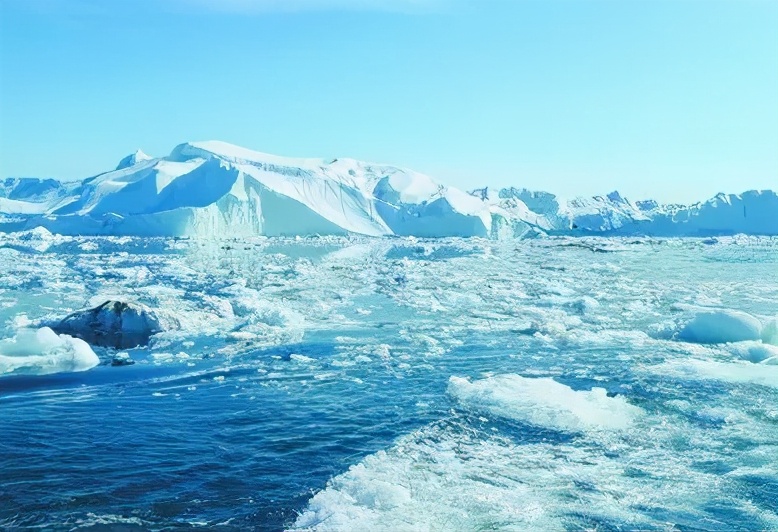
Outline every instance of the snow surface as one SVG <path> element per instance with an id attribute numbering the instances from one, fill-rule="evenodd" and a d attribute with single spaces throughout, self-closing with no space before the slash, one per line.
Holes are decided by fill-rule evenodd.
<path id="1" fill-rule="evenodd" d="M 31 178 L 7 179 L 0 184 L 0 232 L 22 231 L 42 226 L 54 233 L 69 235 L 199 236 L 207 237 L 344 235 L 440 237 L 532 237 L 545 234 L 630 234 L 676 236 L 699 236 L 741 233 L 767 235 L 778 234 L 778 195 L 771 191 L 751 191 L 738 195 L 719 195 L 709 201 L 688 207 L 662 206 L 650 200 L 632 203 L 617 192 L 591 198 L 562 199 L 551 193 L 512 188 L 497 190 L 486 188 L 467 193 L 441 184 L 420 173 L 396 167 L 353 160 L 280 157 L 217 141 L 178 144 L 167 157 L 153 158 L 139 150 L 122 159 L 114 170 L 72 184 Z"/>

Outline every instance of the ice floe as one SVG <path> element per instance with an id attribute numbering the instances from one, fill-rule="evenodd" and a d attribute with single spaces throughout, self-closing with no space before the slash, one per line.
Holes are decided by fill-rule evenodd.
<path id="1" fill-rule="evenodd" d="M 699 312 L 678 331 L 677 336 L 679 340 L 697 343 L 706 343 L 710 344 L 756 340 L 761 338 L 761 324 L 758 319 L 744 312 L 725 309 L 714 310 Z"/>
<path id="2" fill-rule="evenodd" d="M 774 388 L 778 388 L 778 359 L 771 357 L 758 364 L 745 361 L 739 361 L 727 362 L 694 358 L 684 360 L 680 359 L 672 359 L 658 365 L 646 367 L 646 371 L 652 374 L 665 374 L 684 379 L 705 380 L 713 380 L 736 384 L 755 384 Z"/>
<path id="3" fill-rule="evenodd" d="M 596 387 L 590 390 L 577 391 L 550 378 L 528 378 L 513 374 L 507 374 L 473 381 L 453 375 L 449 381 L 448 391 L 463 406 L 470 409 L 542 427 L 565 431 L 613 430 L 629 428 L 643 412 L 641 408 L 633 405 L 620 396 L 610 397 L 605 389 Z"/>
<path id="4" fill-rule="evenodd" d="M 79 372 L 88 370 L 98 365 L 100 360 L 87 343 L 80 339 L 64 335 L 58 335 L 49 328 L 42 328 L 37 330 L 27 329 L 19 330 L 15 338 L 0 341 L 0 375 L 18 374 L 39 375 L 67 372 Z"/>

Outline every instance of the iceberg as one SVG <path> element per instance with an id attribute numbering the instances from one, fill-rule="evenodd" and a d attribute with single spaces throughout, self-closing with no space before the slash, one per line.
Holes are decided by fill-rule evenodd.
<path id="1" fill-rule="evenodd" d="M 615 191 L 604 196 L 582 197 L 563 199 L 551 193 L 510 187 L 496 191 L 489 189 L 476 189 L 469 193 L 490 204 L 493 213 L 498 213 L 513 223 L 519 222 L 538 227 L 551 234 L 572 235 L 588 234 L 657 236 L 662 237 L 685 236 L 703 237 L 718 235 L 750 234 L 757 235 L 778 235 L 778 194 L 771 190 L 747 191 L 739 195 L 722 193 L 707 201 L 688 206 L 680 205 L 663 205 L 653 200 L 630 201 Z"/>
<path id="2" fill-rule="evenodd" d="M 739 195 L 720 194 L 710 200 L 690 206 L 662 205 L 650 199 L 633 203 L 615 191 L 607 195 L 566 199 L 548 192 L 511 187 L 502 189 L 480 188 L 467 193 L 412 170 L 346 158 L 328 159 L 280 157 L 217 141 L 180 143 L 165 157 L 154 158 L 139 150 L 123 158 L 114 169 L 77 182 L 64 183 L 53 179 L 10 178 L 0 182 L 0 232 L 19 232 L 41 227 L 60 235 L 199 237 L 354 235 L 376 236 L 525 238 L 548 234 L 583 235 L 711 236 L 737 234 L 778 235 L 778 194 L 772 191 L 749 191 Z"/>
<path id="3" fill-rule="evenodd" d="M 0 341 L 0 376 L 24 374 L 29 375 L 42 375 L 65 372 L 79 372 L 88 370 L 98 365 L 100 360 L 87 343 L 80 339 L 65 335 L 57 335 L 52 329 L 44 327 L 36 331 L 27 329 L 20 330 L 15 338 Z"/>
<path id="4" fill-rule="evenodd" d="M 709 344 L 750 341 L 761 339 L 762 325 L 756 318 L 744 312 L 724 309 L 702 311 L 693 316 L 690 320 L 681 326 L 675 336 L 676 339 L 692 343 Z"/>
<path id="5" fill-rule="evenodd" d="M 491 216 L 487 205 L 464 192 L 435 183 L 431 178 L 409 170 L 346 159 L 323 160 L 279 157 L 216 141 L 180 144 L 165 158 L 152 158 L 139 151 L 123 159 L 114 170 L 86 179 L 65 194 L 42 196 L 23 201 L 0 196 L 0 212 L 16 217 L 0 223 L 0 231 L 17 231 L 42 226 L 54 233 L 73 235 L 190 236 L 287 236 L 340 235 L 489 236 Z M 6 183 L 5 191 L 14 190 Z"/>

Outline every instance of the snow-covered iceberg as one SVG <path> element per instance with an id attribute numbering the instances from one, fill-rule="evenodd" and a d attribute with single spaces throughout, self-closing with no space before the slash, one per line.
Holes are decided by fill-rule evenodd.
<path id="1" fill-rule="evenodd" d="M 115 169 L 77 182 L 64 183 L 53 179 L 20 178 L 0 181 L 0 232 L 25 231 L 41 226 L 58 235 L 204 236 L 213 237 L 343 235 L 442 237 L 525 237 L 546 234 L 584 234 L 680 236 L 702 236 L 739 233 L 778 236 L 778 194 L 771 191 L 751 191 L 738 195 L 719 195 L 708 201 L 690 206 L 661 205 L 651 200 L 631 202 L 617 192 L 590 198 L 564 199 L 554 194 L 511 187 L 498 190 L 483 187 L 468 193 L 439 183 L 425 175 L 402 168 L 347 159 L 290 158 L 261 153 L 219 141 L 181 143 L 167 157 L 153 158 L 139 150 L 122 159 Z"/>
<path id="2" fill-rule="evenodd" d="M 59 234 L 166 236 L 251 236 L 344 235 L 489 236 L 491 216 L 487 205 L 464 192 L 435 183 L 431 178 L 408 170 L 347 159 L 324 160 L 278 157 L 215 141 L 180 144 L 165 158 L 151 158 L 139 151 L 123 159 L 115 170 L 85 180 L 61 193 L 18 200 L 0 192 L 0 212 L 15 216 L 0 223 L 0 230 L 9 231 L 30 229 L 39 225 Z"/>

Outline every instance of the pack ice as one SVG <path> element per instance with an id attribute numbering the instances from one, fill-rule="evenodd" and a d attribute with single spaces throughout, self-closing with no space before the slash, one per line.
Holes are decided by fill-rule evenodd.
<path id="1" fill-rule="evenodd" d="M 393 235 L 427 237 L 523 237 L 541 234 L 624 234 L 670 236 L 700 236 L 741 233 L 767 235 L 778 235 L 778 195 L 772 191 L 751 191 L 738 195 L 719 195 L 709 201 L 691 206 L 661 205 L 653 201 L 631 202 L 616 192 L 603 196 L 565 200 L 551 193 L 512 188 L 497 190 L 486 188 L 467 193 L 438 183 L 428 176 L 403 168 L 348 159 L 287 158 L 261 153 L 219 141 L 181 143 L 167 157 L 153 158 L 139 150 L 121 160 L 115 169 L 78 182 L 66 183 L 51 179 L 9 178 L 0 184 L 0 231 L 11 232 L 43 227 L 56 234 L 73 235 L 188 236 L 294 236 L 359 234 L 373 236 Z"/>

